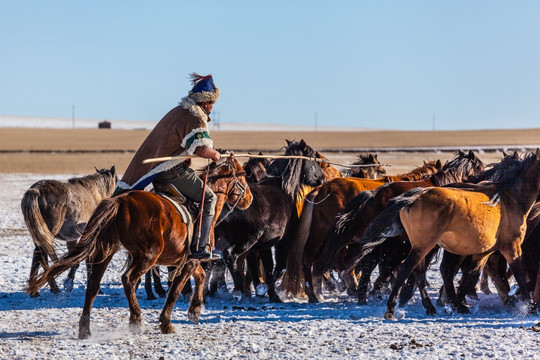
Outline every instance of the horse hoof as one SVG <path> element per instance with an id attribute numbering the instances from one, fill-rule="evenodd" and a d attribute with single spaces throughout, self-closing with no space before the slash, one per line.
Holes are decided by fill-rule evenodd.
<path id="1" fill-rule="evenodd" d="M 367 305 L 367 299 L 363 298 L 362 299 L 358 299 L 357 304 L 358 305 L 362 305 L 360 306 Z"/>
<path id="2" fill-rule="evenodd" d="M 162 334 L 171 334 L 175 333 L 175 329 L 173 325 L 169 323 L 165 325 L 163 324 L 160 325 L 160 329 Z"/>
<path id="3" fill-rule="evenodd" d="M 269 301 L 272 303 L 283 303 L 283 301 L 278 297 L 280 296 L 277 295 L 270 297 Z"/>
<path id="4" fill-rule="evenodd" d="M 456 307 L 456 311 L 460 314 L 469 314 L 470 312 L 469 308 L 466 306 L 462 304 L 458 304 Z"/>
<path id="5" fill-rule="evenodd" d="M 244 295 L 243 296 L 242 292 L 238 291 L 233 291 L 232 294 L 234 300 L 237 301 L 241 301 L 243 299 Z"/>
<path id="6" fill-rule="evenodd" d="M 64 282 L 64 288 L 66 292 L 72 292 L 72 291 L 74 287 L 74 281 L 72 279 L 67 278 Z"/>
<path id="7" fill-rule="evenodd" d="M 397 320 L 394 315 L 394 313 L 388 312 L 387 311 L 384 315 L 384 318 L 387 320 L 393 321 L 397 321 Z"/>
<path id="8" fill-rule="evenodd" d="M 137 334 L 141 333 L 141 328 L 140 324 L 136 323 L 130 323 L 129 328 L 130 332 L 133 334 Z"/>
<path id="9" fill-rule="evenodd" d="M 432 307 L 427 307 L 426 310 L 426 314 L 429 315 L 436 315 L 437 313 L 436 309 L 434 308 L 436 307 L 430 306 Z"/>
<path id="10" fill-rule="evenodd" d="M 54 285 L 56 286 L 51 286 L 50 289 L 51 293 L 56 294 L 60 293 L 61 291 L 58 286 Z"/>
<path id="11" fill-rule="evenodd" d="M 532 315 L 534 316 L 538 314 L 538 310 L 540 309 L 540 304 L 535 302 L 530 302 L 527 307 L 527 313 L 528 315 Z"/>
<path id="12" fill-rule="evenodd" d="M 40 296 L 39 292 L 35 292 L 37 293 L 30 294 L 31 299 L 32 298 L 36 298 Z"/>
<path id="13" fill-rule="evenodd" d="M 154 300 L 155 300 L 157 299 L 153 294 L 151 295 L 147 295 L 147 300 L 151 300 L 149 301 Z"/>
<path id="14" fill-rule="evenodd" d="M 160 298 L 165 298 L 167 295 L 167 293 L 165 292 L 159 292 L 158 295 Z"/>
<path id="15" fill-rule="evenodd" d="M 78 338 L 82 340 L 90 338 L 91 334 L 89 329 L 80 329 Z"/>
<path id="16" fill-rule="evenodd" d="M 256 291 L 256 295 L 261 297 L 265 296 L 268 291 L 268 285 L 263 283 L 262 283 L 258 285 L 257 284 Z"/>
<path id="17" fill-rule="evenodd" d="M 195 313 L 197 312 L 190 312 L 192 311 L 188 312 L 188 317 L 189 321 L 194 322 L 192 323 L 198 324 L 199 322 L 199 314 Z"/>
<path id="18" fill-rule="evenodd" d="M 318 303 L 320 302 L 318 298 L 316 297 L 314 297 L 310 296 L 308 302 L 311 303 Z"/>

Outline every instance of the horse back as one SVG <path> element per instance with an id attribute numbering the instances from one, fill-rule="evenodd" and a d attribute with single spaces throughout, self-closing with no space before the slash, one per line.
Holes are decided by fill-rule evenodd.
<path id="1" fill-rule="evenodd" d="M 489 201 L 490 197 L 482 192 L 448 188 L 431 187 L 421 194 L 410 207 L 402 209 L 400 213 L 400 219 L 414 248 L 432 242 L 437 242 L 445 249 L 456 254 L 463 255 L 479 254 L 491 251 L 495 248 L 502 229 L 503 218 L 500 205 L 490 206 Z"/>

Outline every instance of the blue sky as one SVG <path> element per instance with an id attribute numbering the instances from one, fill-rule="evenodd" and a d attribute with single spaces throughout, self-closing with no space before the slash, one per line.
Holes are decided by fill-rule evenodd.
<path id="1" fill-rule="evenodd" d="M 347 126 L 390 129 L 432 130 L 434 123 L 437 130 L 516 128 L 540 127 L 540 1 L 534 1 L 219 1 L 0 1 L 0 115 L 63 117 L 71 118 L 73 105 L 78 118 L 157 121 L 186 95 L 190 88 L 188 73 L 212 74 L 222 94 L 214 109 L 222 122 L 314 125 L 316 119 L 319 126 Z"/>

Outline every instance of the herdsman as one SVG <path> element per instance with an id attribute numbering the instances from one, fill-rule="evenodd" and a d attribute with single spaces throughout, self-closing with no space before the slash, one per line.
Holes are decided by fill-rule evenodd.
<path id="1" fill-rule="evenodd" d="M 118 185 L 120 190 L 129 189 L 142 189 L 151 182 L 158 184 L 172 184 L 188 199 L 197 202 L 201 201 L 203 190 L 203 182 L 190 167 L 190 161 L 174 162 L 167 169 L 154 163 L 142 164 L 143 160 L 150 158 L 195 154 L 201 157 L 218 161 L 221 157 L 220 153 L 213 148 L 213 142 L 210 138 L 207 125 L 210 120 L 209 115 L 220 94 L 219 88 L 215 86 L 211 75 L 203 76 L 193 73 L 191 76 L 193 87 L 188 96 L 183 98 L 180 103 L 163 117 L 144 141 L 133 158 Z M 191 258 L 202 259 L 207 258 L 211 255 L 208 248 L 211 225 L 214 217 L 217 198 L 213 191 L 205 187 L 204 205 L 202 203 L 202 220 L 200 238 L 196 231 L 192 243 Z"/>

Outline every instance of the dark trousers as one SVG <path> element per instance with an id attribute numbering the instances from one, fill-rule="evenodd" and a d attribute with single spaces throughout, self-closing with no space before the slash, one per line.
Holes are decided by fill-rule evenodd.
<path id="1" fill-rule="evenodd" d="M 175 167 L 158 175 L 154 181 L 160 183 L 167 183 L 172 184 L 187 198 L 198 203 L 201 201 L 203 189 L 203 181 L 198 176 L 193 169 L 184 164 L 180 164 Z M 217 197 L 211 189 L 207 186 L 205 191 L 205 195 L 203 207 L 203 216 L 213 216 L 215 213 L 215 208 L 217 200 Z"/>

